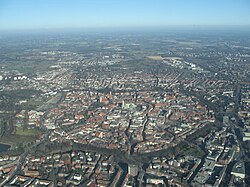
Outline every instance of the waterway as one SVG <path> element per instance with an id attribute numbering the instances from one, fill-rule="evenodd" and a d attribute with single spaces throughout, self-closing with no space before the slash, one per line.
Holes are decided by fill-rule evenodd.
<path id="1" fill-rule="evenodd" d="M 10 148 L 10 145 L 2 144 L 0 144 L 0 153 L 6 151 Z"/>

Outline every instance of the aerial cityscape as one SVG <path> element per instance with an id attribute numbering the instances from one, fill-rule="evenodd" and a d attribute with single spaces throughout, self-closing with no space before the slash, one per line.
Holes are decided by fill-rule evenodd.
<path id="1" fill-rule="evenodd" d="M 118 187 L 157 186 L 197 186 L 250 186 L 250 28 L 243 26 L 234 27 L 230 26 L 221 27 L 197 26 L 151 28 L 151 27 L 118 29 L 108 28 L 98 29 L 94 28 L 88 29 L 28 30 L 9 31 L 10 25 L 4 22 L 5 30 L 0 30 L 0 186 L 12 187 L 43 186 L 53 187 L 60 186 Z"/>

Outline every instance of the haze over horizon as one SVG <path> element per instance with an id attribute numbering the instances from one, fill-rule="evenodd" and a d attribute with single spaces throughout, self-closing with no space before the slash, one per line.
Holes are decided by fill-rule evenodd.
<path id="1" fill-rule="evenodd" d="M 0 30 L 46 29 L 60 29 L 65 28 L 69 29 L 84 28 L 108 28 L 131 27 L 163 27 L 190 26 L 194 28 L 201 26 L 231 26 L 250 27 L 250 1 L 244 0 L 240 0 L 236 1 L 232 0 L 213 0 L 209 1 L 187 0 L 166 1 L 162 0 L 151 1 L 133 0 L 120 1 L 110 0 L 103 1 L 99 0 L 70 1 L 62 0 L 56 0 L 52 1 L 46 0 L 36 0 L 38 1 L 26 0 L 21 1 L 15 0 L 0 0 Z"/>

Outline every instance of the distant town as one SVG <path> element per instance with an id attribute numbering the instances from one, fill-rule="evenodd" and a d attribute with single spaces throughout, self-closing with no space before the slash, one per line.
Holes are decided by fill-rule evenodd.
<path id="1" fill-rule="evenodd" d="M 213 31 L 205 31 L 174 31 L 151 33 L 136 32 L 92 33 L 67 33 L 57 34 L 53 33 L 43 34 L 36 33 L 26 37 L 25 34 L 0 34 L 0 186 L 84 186 L 97 187 L 112 186 L 116 187 L 153 186 L 250 186 L 250 180 L 250 139 L 250 34 L 238 31 L 213 33 Z"/>

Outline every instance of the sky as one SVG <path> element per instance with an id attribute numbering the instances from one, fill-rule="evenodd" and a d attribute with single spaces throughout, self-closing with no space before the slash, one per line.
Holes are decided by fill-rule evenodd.
<path id="1" fill-rule="evenodd" d="M 154 27 L 177 26 L 211 25 L 214 26 L 250 26 L 250 0 L 0 0 L 0 30 L 38 29 L 78 28 L 120 27 Z"/>

